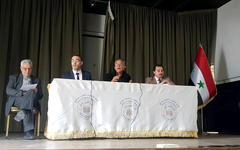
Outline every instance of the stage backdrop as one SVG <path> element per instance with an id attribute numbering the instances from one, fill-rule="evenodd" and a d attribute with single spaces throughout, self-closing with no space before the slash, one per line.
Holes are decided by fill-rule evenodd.
<path id="1" fill-rule="evenodd" d="M 152 76 L 152 68 L 156 63 L 165 65 L 165 74 L 169 76 L 176 84 L 187 84 L 189 80 L 193 65 L 200 42 L 202 44 L 210 64 L 212 64 L 214 56 L 216 34 L 217 14 L 217 9 L 209 10 L 177 13 L 150 8 L 111 2 L 111 9 L 114 16 L 114 20 L 112 20 L 108 12 L 106 16 L 104 44 L 102 63 L 102 75 L 112 70 L 114 65 L 114 60 L 118 58 L 126 59 L 127 71 L 132 77 L 134 82 L 143 82 L 147 76 Z"/>
<path id="2" fill-rule="evenodd" d="M 144 137 L 197 137 L 197 89 L 193 86 L 160 85 L 131 83 L 125 83 L 94 81 L 81 81 L 65 79 L 54 79 L 50 86 L 49 92 L 48 113 L 48 120 L 45 132 L 45 136 L 49 139 L 62 139 L 85 138 L 99 137 L 110 138 L 121 138 Z"/>

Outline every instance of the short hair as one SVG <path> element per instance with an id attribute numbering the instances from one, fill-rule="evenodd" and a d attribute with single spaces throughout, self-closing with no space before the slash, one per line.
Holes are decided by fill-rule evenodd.
<path id="1" fill-rule="evenodd" d="M 162 67 L 164 71 L 164 68 L 162 64 L 156 64 L 155 66 L 154 64 L 153 71 L 157 70 L 156 69 L 156 67 Z"/>
<path id="2" fill-rule="evenodd" d="M 82 57 L 78 54 L 75 55 L 74 55 L 71 57 L 75 56 L 79 57 L 82 62 Z"/>
<path id="3" fill-rule="evenodd" d="M 125 65 L 126 65 L 125 62 L 125 60 L 118 58 L 120 59 L 116 59 L 115 62 L 116 64 L 116 61 L 120 61 Z"/>
<path id="4" fill-rule="evenodd" d="M 23 65 L 28 64 L 32 66 L 33 66 L 33 64 L 31 60 L 29 59 L 25 59 L 23 60 L 22 60 L 20 65 L 22 68 Z"/>

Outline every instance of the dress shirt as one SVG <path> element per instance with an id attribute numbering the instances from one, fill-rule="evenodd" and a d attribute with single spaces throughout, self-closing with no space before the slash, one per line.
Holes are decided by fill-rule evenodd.
<path id="1" fill-rule="evenodd" d="M 157 84 L 161 83 L 161 79 L 156 77 L 157 76 L 154 76 L 155 80 L 156 80 Z"/>
<path id="2" fill-rule="evenodd" d="M 80 69 L 79 71 L 71 70 L 73 71 L 75 80 L 77 80 L 77 76 L 76 73 L 79 73 L 79 80 L 82 80 L 82 71 Z"/>

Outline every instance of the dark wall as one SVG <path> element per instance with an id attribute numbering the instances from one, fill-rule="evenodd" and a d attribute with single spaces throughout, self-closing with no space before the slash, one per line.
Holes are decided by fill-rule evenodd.
<path id="1" fill-rule="evenodd" d="M 217 85 L 217 91 L 218 93 L 214 100 L 207 105 L 204 109 L 204 131 L 217 131 L 221 134 L 240 134 L 240 81 L 239 81 L 228 83 Z"/>

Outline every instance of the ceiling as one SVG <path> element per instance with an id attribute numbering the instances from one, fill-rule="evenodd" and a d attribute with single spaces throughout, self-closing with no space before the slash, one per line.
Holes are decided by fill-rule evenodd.
<path id="1" fill-rule="evenodd" d="M 187 11 L 198 10 L 209 9 L 218 8 L 230 1 L 231 0 L 117 0 L 117 2 L 131 4 L 153 8 L 166 10 L 178 12 Z M 101 14 L 105 14 L 106 12 L 107 5 L 109 0 L 83 0 L 83 6 L 84 12 Z"/>

